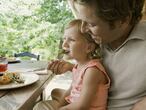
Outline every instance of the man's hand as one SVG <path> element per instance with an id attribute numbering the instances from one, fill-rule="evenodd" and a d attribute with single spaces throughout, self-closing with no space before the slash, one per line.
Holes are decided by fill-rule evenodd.
<path id="1" fill-rule="evenodd" d="M 60 74 L 64 73 L 68 71 L 71 71 L 74 65 L 70 63 L 63 60 L 52 60 L 52 61 L 48 63 L 48 70 L 50 70 L 57 75 Z"/>
<path id="2" fill-rule="evenodd" d="M 146 110 L 146 98 L 144 98 L 144 99 L 135 104 L 133 108 L 131 109 L 134 110 Z"/>

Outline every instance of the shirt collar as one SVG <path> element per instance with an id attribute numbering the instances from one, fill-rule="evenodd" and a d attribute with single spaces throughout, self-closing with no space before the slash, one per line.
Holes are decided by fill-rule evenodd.
<path id="1" fill-rule="evenodd" d="M 146 21 L 142 21 L 140 22 L 135 26 L 127 40 L 127 41 L 130 40 L 134 39 L 145 40 L 146 38 Z"/>
<path id="2" fill-rule="evenodd" d="M 127 43 L 132 40 L 146 40 L 146 21 L 141 21 L 137 24 L 136 25 L 133 29 L 129 36 L 118 48 L 114 50 L 112 49 L 107 45 L 104 47 L 107 48 L 109 50 L 117 52 L 115 51 L 117 51 L 121 48 Z"/>

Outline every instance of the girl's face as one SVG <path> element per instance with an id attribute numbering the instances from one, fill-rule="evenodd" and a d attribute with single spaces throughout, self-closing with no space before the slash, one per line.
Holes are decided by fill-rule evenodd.
<path id="1" fill-rule="evenodd" d="M 75 60 L 83 62 L 85 60 L 87 60 L 87 57 L 90 50 L 88 41 L 87 41 L 85 37 L 84 39 L 85 35 L 84 37 L 78 30 L 78 27 L 77 26 L 73 26 L 65 30 L 63 43 L 62 46 L 65 51 L 65 55 L 66 54 L 70 57 L 75 59 Z"/>

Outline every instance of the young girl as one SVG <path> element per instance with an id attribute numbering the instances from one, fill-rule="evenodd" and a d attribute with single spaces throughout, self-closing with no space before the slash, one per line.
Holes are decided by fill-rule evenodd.
<path id="1" fill-rule="evenodd" d="M 73 74 L 72 83 L 69 89 L 58 99 L 52 98 L 55 100 L 50 101 L 46 101 L 38 103 L 35 107 L 34 110 L 106 110 L 107 98 L 108 93 L 108 89 L 110 85 L 110 80 L 101 63 L 100 62 L 99 50 L 99 45 L 94 42 L 94 41 L 89 34 L 81 32 L 81 25 L 85 23 L 84 22 L 80 20 L 74 20 L 69 23 L 69 24 L 67 28 L 65 29 L 63 45 L 62 46 L 64 50 L 66 55 L 75 60 L 76 60 L 77 64 L 78 65 L 75 65 L 72 71 Z"/>

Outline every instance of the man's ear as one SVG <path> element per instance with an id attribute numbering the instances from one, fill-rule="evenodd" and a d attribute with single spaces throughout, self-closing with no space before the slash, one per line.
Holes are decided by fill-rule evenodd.
<path id="1" fill-rule="evenodd" d="M 118 21 L 119 23 L 120 28 L 122 26 L 124 28 L 125 28 L 129 25 L 131 20 L 131 16 L 128 16 L 124 18 L 123 19 Z"/>

